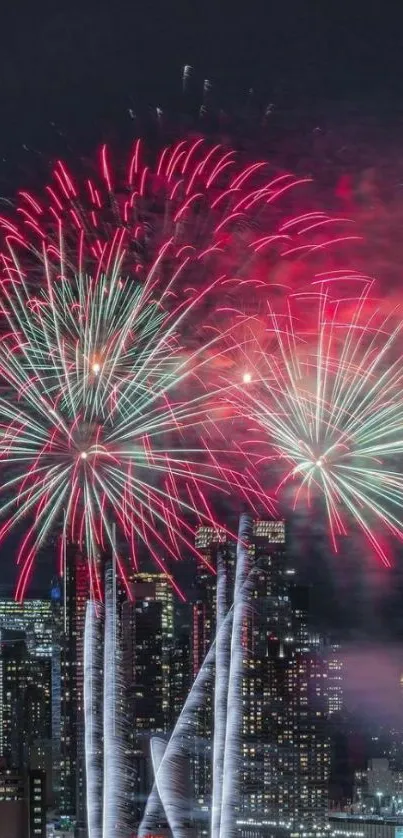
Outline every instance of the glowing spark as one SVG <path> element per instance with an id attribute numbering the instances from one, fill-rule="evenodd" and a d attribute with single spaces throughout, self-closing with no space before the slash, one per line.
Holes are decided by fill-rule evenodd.
<path id="1" fill-rule="evenodd" d="M 0 217 L 2 272 L 0 310 L 5 328 L 0 347 L 0 518 L 0 542 L 24 519 L 30 522 L 19 555 L 20 577 L 16 595 L 23 598 L 37 551 L 63 519 L 63 533 L 81 546 L 87 553 L 93 588 L 99 588 L 97 557 L 110 543 L 111 518 L 119 527 L 119 539 L 127 543 L 135 565 L 136 545 L 141 541 L 162 570 L 192 544 L 194 517 L 212 518 L 204 496 L 220 484 L 227 493 L 233 485 L 243 498 L 265 500 L 251 475 L 227 465 L 227 435 L 216 427 L 216 416 L 222 417 L 222 385 L 218 374 L 224 336 L 233 326 L 234 299 L 266 294 L 266 265 L 278 260 L 292 282 L 293 270 L 309 272 L 309 253 L 317 260 L 335 242 L 340 249 L 340 221 L 317 211 L 282 217 L 281 206 L 273 213 L 273 204 L 293 192 L 299 193 L 310 179 L 275 173 L 263 160 L 243 167 L 236 153 L 198 138 L 168 146 L 146 165 L 141 140 L 136 141 L 123 181 L 114 173 L 109 149 L 102 147 L 100 174 L 77 183 L 62 162 L 57 163 L 52 184 L 34 198 L 22 190 L 14 218 Z M 76 466 L 90 454 L 88 468 Z M 253 376 L 246 371 L 242 384 L 249 384 Z M 184 82 L 189 80 L 190 67 L 184 67 Z M 330 232 L 333 223 L 338 227 L 333 238 Z"/>
<path id="2" fill-rule="evenodd" d="M 333 545 L 337 551 L 337 536 L 347 533 L 349 525 L 353 524 L 363 532 L 383 562 L 389 564 L 380 532 L 381 526 L 403 541 L 403 476 L 401 468 L 403 449 L 403 364 L 402 345 L 403 323 L 395 310 L 388 314 L 370 296 L 371 284 L 365 277 L 354 277 L 364 289 L 353 297 L 351 277 L 348 278 L 348 295 L 340 288 L 340 299 L 333 296 L 336 286 L 329 280 L 321 280 L 319 292 L 298 295 L 289 302 L 288 313 L 276 313 L 270 308 L 267 333 L 271 336 L 269 352 L 257 339 L 253 352 L 259 359 L 260 379 L 252 390 L 239 387 L 234 400 L 241 416 L 255 423 L 249 450 L 261 465 L 268 461 L 273 474 L 273 459 L 283 468 L 287 464 L 278 489 L 288 482 L 296 487 L 295 504 L 305 497 L 309 507 L 312 494 L 318 493 L 323 496 Z"/>

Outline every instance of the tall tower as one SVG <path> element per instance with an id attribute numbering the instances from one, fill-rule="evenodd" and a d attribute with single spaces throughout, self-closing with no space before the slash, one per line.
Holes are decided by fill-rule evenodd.
<path id="1" fill-rule="evenodd" d="M 302 822 L 307 830 L 321 830 L 325 824 L 329 767 L 329 747 L 326 728 L 327 700 L 327 666 L 320 638 L 309 630 L 307 620 L 308 602 L 307 591 L 295 585 L 294 573 L 287 560 L 284 521 L 259 520 L 254 522 L 250 549 L 252 562 L 248 598 L 249 604 L 245 627 L 243 697 L 244 702 L 242 799 L 241 808 L 243 816 L 267 819 L 291 827 Z"/>
<path id="2" fill-rule="evenodd" d="M 285 561 L 285 526 L 283 520 L 254 520 L 249 548 L 251 569 L 248 587 L 248 606 L 244 632 L 244 660 L 243 695 L 244 702 L 243 727 L 243 757 L 242 796 L 241 809 L 245 815 L 258 817 L 268 810 L 266 797 L 271 795 L 272 770 L 268 755 L 273 753 L 273 744 L 270 740 L 269 721 L 275 711 L 273 705 L 274 698 L 268 649 L 268 638 L 275 637 L 276 653 L 283 655 L 284 639 L 287 635 L 290 624 L 289 604 L 286 599 L 287 581 Z"/>
<path id="3" fill-rule="evenodd" d="M 50 695 L 53 691 L 54 681 L 52 668 L 53 650 L 52 607 L 50 599 L 27 599 L 21 603 L 9 598 L 1 598 L 0 603 L 0 633 L 3 643 L 0 665 L 0 678 L 2 686 L 0 690 L 1 714 L 4 722 L 0 726 L 0 739 L 6 748 L 7 728 L 7 718 L 10 702 L 12 727 L 14 760 L 18 758 L 18 762 L 24 769 L 33 768 L 46 772 L 46 788 L 47 802 L 52 803 L 52 785 L 53 781 L 52 758 L 52 733 L 49 721 Z"/>
<path id="4" fill-rule="evenodd" d="M 134 768 L 133 789 L 133 815 L 135 822 L 140 822 L 146 798 L 153 784 L 153 774 L 151 754 L 151 742 L 153 735 L 165 735 L 170 728 L 172 704 L 172 654 L 174 627 L 174 595 L 168 579 L 163 573 L 134 573 L 129 581 L 132 600 L 126 600 L 122 606 L 123 648 L 123 666 L 127 690 L 128 714 L 132 721 L 129 745 Z"/>
<path id="5" fill-rule="evenodd" d="M 145 620 L 145 611 L 155 603 L 159 603 L 159 617 L 157 623 L 160 627 L 161 633 L 161 640 L 160 659 L 162 683 L 162 727 L 158 729 L 166 732 L 170 729 L 172 698 L 171 692 L 172 686 L 172 654 L 174 635 L 174 592 L 166 575 L 162 573 L 146 572 L 134 573 L 131 579 L 131 591 L 134 602 L 142 601 L 144 603 L 143 618 Z"/>
<path id="6" fill-rule="evenodd" d="M 9 632 L 3 629 L 1 641 L 0 668 L 0 754 L 5 760 L 8 766 L 27 772 L 34 761 L 36 766 L 49 771 L 51 764 L 47 759 L 50 755 L 51 729 L 51 664 L 49 659 L 41 659 L 30 656 L 24 639 L 18 639 Z"/>
<path id="7" fill-rule="evenodd" d="M 61 680 L 60 747 L 60 772 L 59 805 L 60 814 L 76 820 L 79 826 L 84 827 L 86 815 L 84 706 L 84 634 L 86 602 L 89 596 L 88 571 L 85 558 L 75 545 L 66 545 L 65 569 L 62 584 L 62 599 L 60 637 L 60 676 Z"/>
<path id="8" fill-rule="evenodd" d="M 340 644 L 333 644 L 329 647 L 327 656 L 328 666 L 328 712 L 329 716 L 342 712 L 343 708 L 343 659 Z M 402 678 L 400 682 L 402 685 Z"/>

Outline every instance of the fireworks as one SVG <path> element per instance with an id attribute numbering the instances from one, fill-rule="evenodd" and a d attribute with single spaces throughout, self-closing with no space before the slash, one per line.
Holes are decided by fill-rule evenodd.
<path id="1" fill-rule="evenodd" d="M 238 387 L 235 398 L 240 413 L 253 419 L 255 432 L 245 445 L 262 465 L 270 462 L 272 470 L 276 460 L 287 467 L 278 489 L 291 481 L 295 487 L 294 506 L 304 497 L 309 503 L 315 492 L 324 497 L 333 545 L 337 550 L 337 535 L 346 534 L 349 523 L 354 522 L 365 534 L 383 562 L 389 564 L 381 534 L 382 527 L 401 539 L 403 532 L 401 509 L 403 500 L 403 479 L 399 463 L 403 448 L 403 362 L 401 347 L 403 324 L 396 311 L 387 314 L 371 298 L 371 283 L 363 277 L 364 289 L 361 295 L 351 298 L 351 282 L 358 279 L 353 274 L 348 277 L 350 295 L 336 300 L 330 290 L 336 277 L 341 289 L 344 275 L 319 280 L 319 285 L 308 294 L 298 294 L 288 300 L 288 313 L 276 314 L 270 307 L 267 323 L 267 347 L 260 342 L 248 350 L 251 373 L 248 386 Z"/>
<path id="2" fill-rule="evenodd" d="M 234 152 L 219 145 L 209 146 L 200 138 L 163 149 L 153 166 L 142 162 L 142 144 L 137 141 L 125 176 L 113 175 L 105 146 L 101 152 L 101 175 L 83 179 L 78 186 L 62 162 L 56 165 L 53 184 L 47 186 L 41 198 L 22 191 L 14 218 L 0 218 L 3 240 L 0 310 L 4 325 L 0 353 L 1 399 L 0 458 L 2 470 L 0 542 L 23 518 L 28 523 L 19 554 L 20 573 L 17 596 L 23 596 L 37 550 L 62 523 L 62 544 L 67 537 L 86 547 L 93 591 L 99 596 L 97 557 L 103 549 L 116 549 L 111 533 L 112 521 L 117 523 L 136 563 L 136 544 L 143 542 L 160 567 L 166 567 L 160 556 L 175 558 L 193 544 L 188 512 L 212 516 L 205 494 L 219 482 L 230 483 L 243 498 L 259 497 L 258 483 L 248 470 L 224 467 L 216 444 L 216 420 L 225 414 L 217 378 L 233 324 L 234 299 L 238 305 L 246 289 L 248 307 L 255 306 L 258 293 L 300 280 L 307 273 L 307 255 L 328 251 L 335 243 L 358 238 L 339 227 L 344 221 L 316 211 L 292 214 L 296 195 L 308 179 L 271 173 L 267 164 L 259 161 L 242 169 Z M 224 431 L 218 431 L 218 448 L 228 445 Z M 251 383 L 251 373 L 245 369 L 244 383 Z M 337 228 L 329 236 L 329 224 Z"/>
<path id="3" fill-rule="evenodd" d="M 10 327 L 0 346 L 1 394 L 0 456 L 3 476 L 1 513 L 7 518 L 0 531 L 1 539 L 24 517 L 33 517 L 20 550 L 21 573 L 17 594 L 22 595 L 34 557 L 55 524 L 64 518 L 64 533 L 77 543 L 85 544 L 93 585 L 97 585 L 96 560 L 100 552 L 115 547 L 111 523 L 116 520 L 135 557 L 136 541 L 142 539 L 161 568 L 160 550 L 174 558 L 180 551 L 179 545 L 191 547 L 191 528 L 183 517 L 195 507 L 195 497 L 202 506 L 204 490 L 217 484 L 220 474 L 208 464 L 208 429 L 214 417 L 215 393 L 205 388 L 202 378 L 204 366 L 199 350 L 189 351 L 179 342 L 178 328 L 185 314 L 189 316 L 197 301 L 203 300 L 205 291 L 191 296 L 189 301 L 163 310 L 164 292 L 157 288 L 152 277 L 145 284 L 121 279 L 118 258 L 110 274 L 97 277 L 79 276 L 68 281 L 49 281 L 38 288 L 34 298 L 21 272 L 2 285 L 3 313 Z M 44 272 L 49 275 L 44 252 Z"/>

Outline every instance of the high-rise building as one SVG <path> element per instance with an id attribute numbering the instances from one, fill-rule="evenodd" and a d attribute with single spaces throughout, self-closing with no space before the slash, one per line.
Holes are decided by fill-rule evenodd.
<path id="1" fill-rule="evenodd" d="M 3 629 L 1 641 L 0 666 L 0 755 L 5 759 L 8 766 L 22 770 L 29 770 L 33 763 L 44 770 L 50 771 L 52 764 L 49 760 L 51 737 L 51 661 L 47 658 L 34 658 L 29 654 L 24 637 L 18 638 L 13 633 Z"/>
<path id="2" fill-rule="evenodd" d="M 133 713 L 140 718 L 140 729 L 152 732 L 167 732 L 170 727 L 172 715 L 172 656 L 174 633 L 174 595 L 168 577 L 161 573 L 144 573 L 134 573 L 129 582 L 132 599 L 124 601 L 122 609 L 125 677 L 129 693 L 129 699 Z M 139 685 L 153 683 L 153 701 L 147 700 L 147 686 L 143 688 Z M 144 706 L 142 697 L 144 691 Z"/>
<path id="3" fill-rule="evenodd" d="M 21 672 L 21 687 L 24 697 L 25 711 L 19 697 L 15 712 L 19 707 L 25 716 L 20 725 L 21 738 L 25 741 L 20 749 L 20 760 L 26 766 L 46 772 L 47 802 L 53 802 L 53 771 L 52 744 L 60 734 L 60 725 L 54 717 L 54 694 L 56 693 L 60 702 L 60 687 L 54 667 L 55 657 L 53 607 L 52 599 L 28 599 L 21 603 L 17 602 L 13 599 L 3 598 L 0 602 L 0 636 L 5 640 L 17 632 L 25 644 L 23 657 L 14 673 L 17 677 L 19 669 L 25 670 L 25 675 Z M 52 697 L 52 724 L 49 732 L 49 690 Z M 7 713 L 7 701 L 0 711 Z M 9 657 L 10 651 L 2 657 Z"/>
<path id="4" fill-rule="evenodd" d="M 26 599 L 21 603 L 9 598 L 1 598 L 0 603 L 0 630 L 7 629 L 14 631 L 20 631 L 24 633 L 29 654 L 34 657 L 40 657 L 51 658 L 52 654 L 53 635 L 52 630 L 52 604 L 50 599 Z"/>
<path id="5" fill-rule="evenodd" d="M 62 583 L 62 602 L 60 612 L 60 677 L 61 681 L 60 748 L 59 808 L 61 815 L 77 820 L 79 825 L 85 824 L 86 814 L 84 728 L 83 687 L 84 633 L 86 603 L 89 594 L 87 562 L 75 545 L 67 545 L 64 577 Z"/>
<path id="6" fill-rule="evenodd" d="M 134 713 L 136 731 L 148 735 L 165 732 L 166 727 L 166 720 L 164 696 L 162 605 L 160 601 L 136 598 L 135 605 L 135 689 Z"/>
<path id="7" fill-rule="evenodd" d="M 174 725 L 180 714 L 190 690 L 193 678 L 191 632 L 192 611 L 190 603 L 180 603 L 175 606 L 174 631 L 174 641 L 172 653 L 171 676 L 171 726 Z"/>
<path id="8" fill-rule="evenodd" d="M 328 712 L 329 716 L 342 712 L 343 708 L 343 660 L 340 645 L 336 644 L 332 644 L 329 649 L 327 654 L 328 668 Z"/>
<path id="9" fill-rule="evenodd" d="M 167 576 L 163 573 L 139 572 L 132 576 L 132 593 L 135 601 L 141 600 L 145 603 L 155 602 L 160 603 L 161 646 L 162 694 L 163 731 L 169 730 L 171 719 L 171 706 L 172 702 L 171 689 L 172 679 L 171 672 L 174 631 L 174 592 Z"/>
<path id="10" fill-rule="evenodd" d="M 174 594 L 167 576 L 161 573 L 133 573 L 129 582 L 131 599 L 126 599 L 122 605 L 123 665 L 127 694 L 127 710 L 129 718 L 133 720 L 131 738 L 129 745 L 134 766 L 134 785 L 133 816 L 136 823 L 141 819 L 144 803 L 153 783 L 153 775 L 151 755 L 151 739 L 154 734 L 166 734 L 171 726 L 173 693 L 172 676 L 174 621 Z"/>
<path id="11" fill-rule="evenodd" d="M 309 830 L 323 829 L 326 816 L 329 769 L 329 744 L 326 731 L 327 699 L 327 668 L 319 638 L 309 631 L 307 620 L 308 601 L 307 592 L 295 586 L 293 569 L 288 566 L 284 521 L 254 521 L 250 547 L 251 565 L 247 597 L 248 603 L 245 625 L 243 694 L 244 709 L 243 726 L 243 764 L 241 813 L 243 817 L 263 818 L 279 824 L 300 825 Z"/>

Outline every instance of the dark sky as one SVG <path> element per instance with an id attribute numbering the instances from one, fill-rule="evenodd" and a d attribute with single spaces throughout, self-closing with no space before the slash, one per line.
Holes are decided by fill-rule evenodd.
<path id="1" fill-rule="evenodd" d="M 224 2 L 220 0 L 197 2 L 190 0 L 150 0 L 140 3 L 130 0 L 66 0 L 59 2 L 16 0 L 2 6 L 0 41 L 0 103 L 2 114 L 1 146 L 22 142 L 45 142 L 49 120 L 55 120 L 71 135 L 97 138 L 100 130 L 110 132 L 112 119 L 116 127 L 129 106 L 174 104 L 180 89 L 181 66 L 187 63 L 193 65 L 201 80 L 207 76 L 224 94 L 252 87 L 267 100 L 298 102 L 313 108 L 319 100 L 341 98 L 380 103 L 399 98 L 403 83 L 403 52 L 401 48 L 403 9 L 400 3 L 320 1 L 304 0 Z"/>

